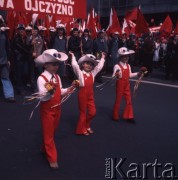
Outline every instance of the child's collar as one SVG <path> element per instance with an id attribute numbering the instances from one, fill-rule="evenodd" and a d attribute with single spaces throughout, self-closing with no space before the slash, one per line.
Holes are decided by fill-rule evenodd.
<path id="1" fill-rule="evenodd" d="M 91 73 L 92 72 L 87 72 L 83 70 L 82 69 L 83 74 L 90 75 Z"/>
<path id="2" fill-rule="evenodd" d="M 44 73 L 50 77 L 53 77 L 55 75 L 50 73 L 50 72 L 45 69 L 44 72 Z"/>
<path id="3" fill-rule="evenodd" d="M 125 65 L 128 63 L 125 63 L 121 61 L 120 60 L 120 64 L 124 66 Z"/>

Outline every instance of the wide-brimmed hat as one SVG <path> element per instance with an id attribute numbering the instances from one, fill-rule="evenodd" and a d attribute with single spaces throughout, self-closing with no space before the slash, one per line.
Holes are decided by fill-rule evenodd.
<path id="1" fill-rule="evenodd" d="M 38 65 L 42 65 L 46 63 L 50 63 L 59 61 L 63 62 L 61 61 L 65 61 L 69 58 L 68 57 L 65 53 L 59 52 L 57 50 L 53 49 L 49 49 L 47 50 L 46 50 L 39 56 L 35 59 L 35 63 Z"/>
<path id="2" fill-rule="evenodd" d="M 120 56 L 129 55 L 130 54 L 134 54 L 135 52 L 135 51 L 127 49 L 126 47 L 121 47 L 123 48 L 119 48 L 118 53 Z"/>
<path id="3" fill-rule="evenodd" d="M 105 33 L 105 30 L 103 29 L 96 32 L 99 34 Z"/>
<path id="4" fill-rule="evenodd" d="M 114 31 L 113 34 L 117 35 L 121 35 L 120 34 L 118 31 Z"/>
<path id="5" fill-rule="evenodd" d="M 56 29 L 65 29 L 65 25 L 60 23 L 56 23 Z"/>
<path id="6" fill-rule="evenodd" d="M 83 56 L 78 60 L 79 67 L 80 66 L 85 62 L 90 62 L 94 64 L 95 67 L 98 63 L 98 61 L 97 61 L 95 56 L 91 54 L 87 54 Z"/>
<path id="7" fill-rule="evenodd" d="M 50 26 L 49 31 L 54 32 L 56 32 L 56 29 L 54 27 L 51 27 Z"/>
<path id="8" fill-rule="evenodd" d="M 24 29 L 27 31 L 31 31 L 32 29 L 32 27 L 30 26 L 28 26 Z"/>
<path id="9" fill-rule="evenodd" d="M 38 26 L 39 31 L 46 31 L 48 29 L 46 27 L 42 26 Z"/>

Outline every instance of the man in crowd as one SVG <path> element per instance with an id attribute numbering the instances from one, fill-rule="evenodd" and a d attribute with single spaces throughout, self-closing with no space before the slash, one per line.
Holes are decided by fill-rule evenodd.
<path id="1" fill-rule="evenodd" d="M 10 53 L 9 50 L 9 45 L 8 38 L 6 32 L 6 24 L 5 26 L 4 21 L 1 15 L 0 18 L 0 76 L 3 87 L 3 91 L 5 99 L 9 102 L 15 102 L 14 94 L 14 90 L 11 82 L 9 78 L 9 72 L 10 62 L 8 61 L 8 57 Z"/>

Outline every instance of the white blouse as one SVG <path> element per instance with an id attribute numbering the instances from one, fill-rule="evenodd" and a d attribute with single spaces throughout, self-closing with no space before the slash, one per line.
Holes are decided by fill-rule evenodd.
<path id="1" fill-rule="evenodd" d="M 52 95 L 48 93 L 46 87 L 45 89 L 45 84 L 46 82 L 42 76 L 39 76 L 37 80 L 37 84 L 38 90 L 41 95 L 45 95 L 43 96 L 45 97 L 41 98 L 41 101 L 45 101 L 49 100 L 52 96 Z M 41 74 L 44 75 L 50 83 L 51 80 L 53 75 L 46 70 Z M 62 86 L 61 80 L 59 76 L 57 75 L 58 77 L 61 90 L 61 95 L 65 95 L 67 92 L 67 88 L 63 89 Z M 55 78 L 53 78 L 53 82 L 56 83 L 57 83 L 57 79 Z"/>
<path id="2" fill-rule="evenodd" d="M 117 72 L 119 69 L 120 75 L 121 73 L 120 78 L 122 78 L 122 72 L 120 66 L 117 64 L 114 66 L 113 73 L 112 77 L 114 77 L 116 72 Z M 129 71 L 129 77 L 132 78 L 137 76 L 138 72 L 134 73 L 131 72 L 131 68 L 129 64 L 128 63 Z M 125 69 L 127 69 L 127 63 L 124 63 L 120 61 L 119 64 Z"/>

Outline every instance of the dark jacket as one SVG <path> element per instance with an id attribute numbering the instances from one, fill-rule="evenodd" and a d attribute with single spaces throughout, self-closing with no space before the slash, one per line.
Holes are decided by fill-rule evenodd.
<path id="1" fill-rule="evenodd" d="M 49 48 L 56 49 L 58 51 L 66 53 L 67 51 L 66 44 L 67 46 L 67 39 L 68 38 L 64 37 L 61 39 L 60 40 L 57 34 L 53 34 L 55 35 L 51 36 L 49 47 Z"/>
<path id="2" fill-rule="evenodd" d="M 85 37 L 82 37 L 82 48 L 83 54 L 92 54 L 93 52 L 93 40 L 89 37 L 86 41 Z"/>
<path id="3" fill-rule="evenodd" d="M 108 51 L 108 45 L 105 39 L 98 38 L 94 40 L 93 49 L 94 54 L 96 55 L 96 53 L 101 52 L 105 52 L 107 55 Z"/>
<path id="4" fill-rule="evenodd" d="M 9 58 L 10 51 L 9 47 L 9 43 L 7 35 L 5 32 L 0 32 L 0 65 L 7 64 L 7 62 Z"/>
<path id="5" fill-rule="evenodd" d="M 27 44 L 26 38 L 25 36 L 24 41 L 21 36 L 17 34 L 14 39 L 13 42 L 13 47 L 14 51 L 15 51 L 21 54 L 22 55 L 27 55 L 32 53 L 31 50 L 30 52 Z"/>

